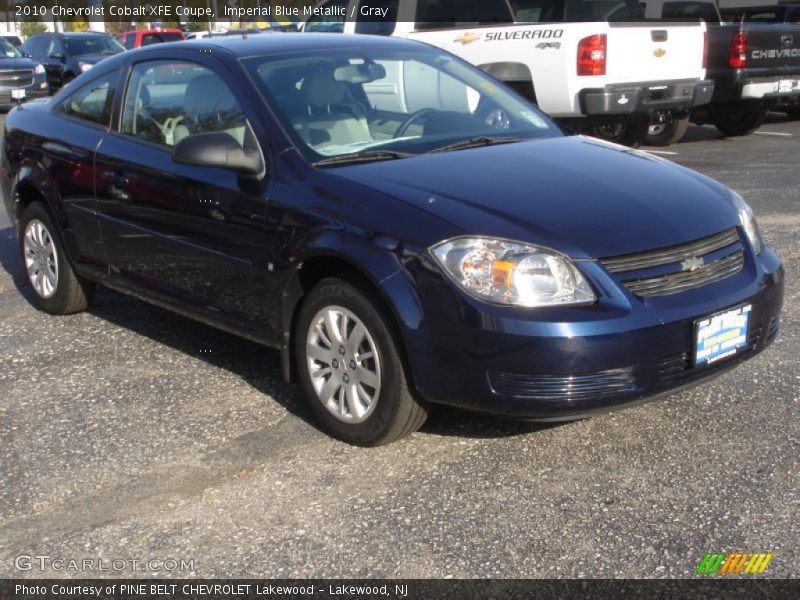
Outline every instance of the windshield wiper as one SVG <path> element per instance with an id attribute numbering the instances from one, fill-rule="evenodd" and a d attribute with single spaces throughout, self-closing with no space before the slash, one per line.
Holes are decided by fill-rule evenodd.
<path id="1" fill-rule="evenodd" d="M 322 159 L 313 163 L 313 167 L 327 167 L 387 160 L 399 159 L 412 157 L 417 155 L 410 153 L 387 150 L 378 150 L 376 151 L 368 151 L 345 154 Z"/>
<path id="2" fill-rule="evenodd" d="M 439 153 L 472 148 L 477 147 L 520 142 L 519 138 L 510 137 L 476 136 L 439 147 L 429 151 L 428 153 Z"/>

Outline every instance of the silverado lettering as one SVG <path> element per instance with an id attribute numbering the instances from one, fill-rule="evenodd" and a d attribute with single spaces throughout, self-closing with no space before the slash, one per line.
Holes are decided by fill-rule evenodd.
<path id="1" fill-rule="evenodd" d="M 485 41 L 526 40 L 524 39 L 544 39 L 559 38 L 563 36 L 563 29 L 549 29 L 543 30 L 539 30 L 527 30 L 505 31 L 487 32 L 485 35 Z"/>

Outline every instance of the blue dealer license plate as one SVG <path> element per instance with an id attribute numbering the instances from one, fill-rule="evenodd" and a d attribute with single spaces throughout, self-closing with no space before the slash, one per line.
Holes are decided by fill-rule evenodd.
<path id="1" fill-rule="evenodd" d="M 734 355 L 742 348 L 747 347 L 747 338 L 749 319 L 751 312 L 751 305 L 746 305 L 695 322 L 695 357 L 694 362 L 695 366 L 710 364 Z"/>

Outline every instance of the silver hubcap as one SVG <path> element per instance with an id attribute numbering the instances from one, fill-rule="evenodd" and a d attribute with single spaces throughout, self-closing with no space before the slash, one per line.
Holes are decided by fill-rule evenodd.
<path id="1" fill-rule="evenodd" d="M 370 333 L 362 322 L 351 311 L 339 306 L 329 306 L 319 311 L 311 321 L 306 342 L 306 362 L 311 381 L 319 400 L 331 414 L 341 421 L 353 424 L 365 421 L 372 413 L 377 403 L 381 387 L 381 367 L 376 345 Z"/>
<path id="2" fill-rule="evenodd" d="M 37 294 L 44 299 L 50 298 L 56 291 L 58 283 L 58 264 L 56 248 L 52 237 L 44 224 L 37 219 L 33 219 L 28 224 L 25 231 L 23 240 L 25 265 L 32 285 Z"/>
<path id="3" fill-rule="evenodd" d="M 666 124 L 658 124 L 654 125 L 649 125 L 648 135 L 659 135 L 664 132 L 666 128 Z"/>

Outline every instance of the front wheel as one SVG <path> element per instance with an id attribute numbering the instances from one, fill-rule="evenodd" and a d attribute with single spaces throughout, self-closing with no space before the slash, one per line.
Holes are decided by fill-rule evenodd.
<path id="1" fill-rule="evenodd" d="M 427 404 L 415 396 L 409 388 L 406 372 L 390 319 L 379 300 L 355 279 L 331 278 L 322 281 L 308 294 L 301 307 L 295 332 L 295 354 L 302 387 L 314 413 L 327 431 L 341 440 L 360 446 L 375 446 L 390 443 L 419 429 L 427 418 Z"/>
<path id="2" fill-rule="evenodd" d="M 648 130 L 647 141 L 647 145 L 664 147 L 676 143 L 682 139 L 688 129 L 689 123 L 689 115 L 681 119 L 674 119 L 667 123 L 661 123 L 650 125 Z"/>
<path id="3" fill-rule="evenodd" d="M 34 293 L 35 305 L 43 311 L 58 315 L 72 314 L 86 309 L 94 292 L 94 284 L 79 277 L 73 270 L 58 236 L 52 220 L 46 208 L 40 202 L 34 202 L 25 209 L 20 224 L 20 250 L 29 285 Z"/>
<path id="4" fill-rule="evenodd" d="M 750 134 L 762 125 L 766 117 L 767 109 L 762 107 L 748 110 L 718 112 L 714 118 L 714 124 L 718 130 L 727 136 L 744 136 Z"/>

